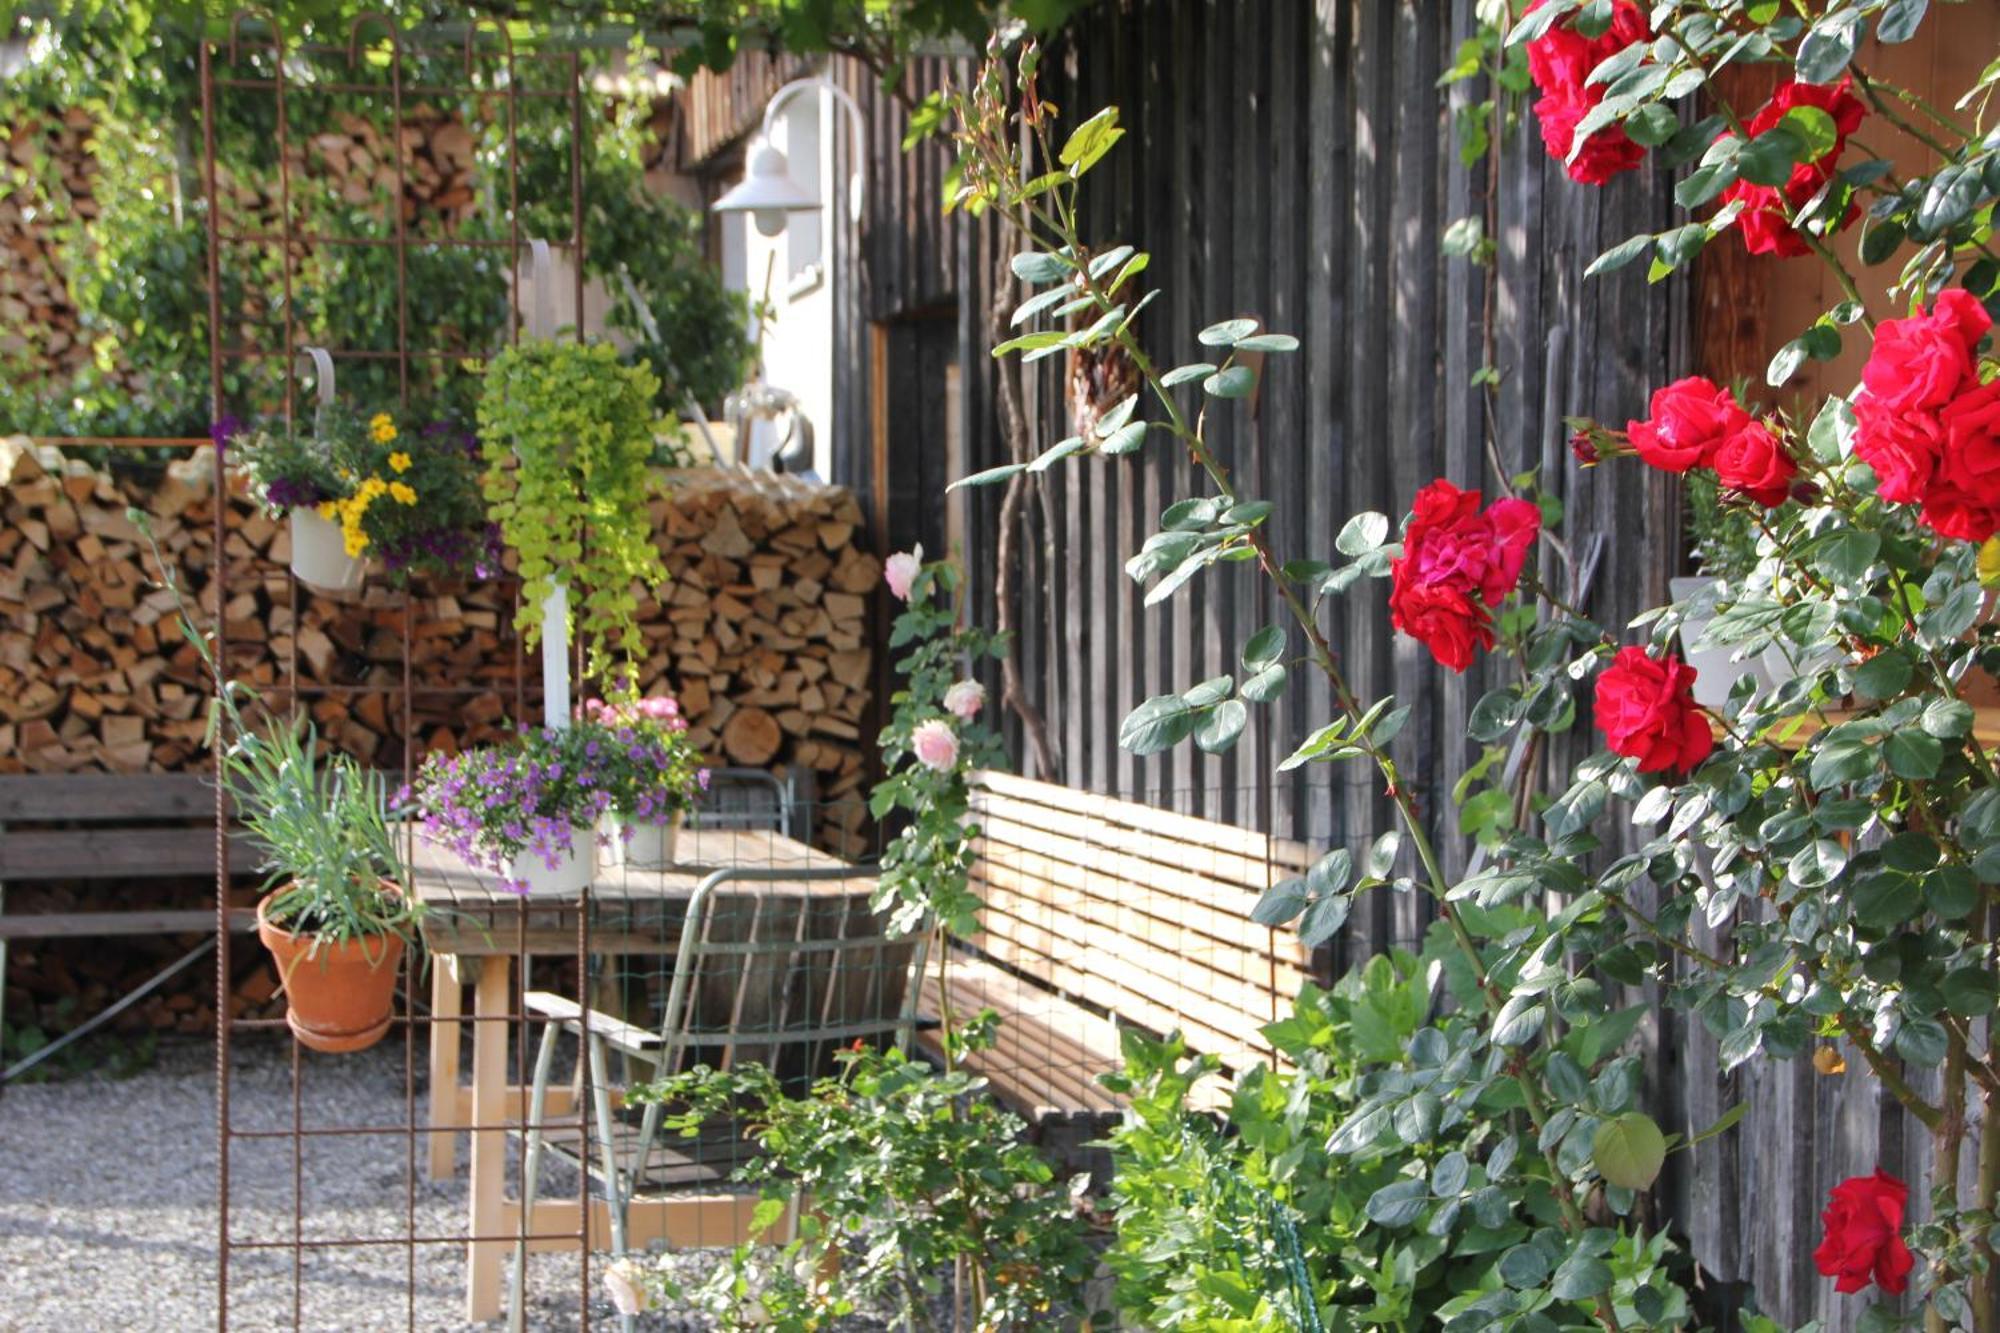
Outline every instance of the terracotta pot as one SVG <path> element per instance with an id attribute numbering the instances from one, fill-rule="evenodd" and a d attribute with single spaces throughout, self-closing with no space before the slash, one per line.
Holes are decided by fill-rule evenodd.
<path id="1" fill-rule="evenodd" d="M 275 960 L 288 1006 L 286 1022 L 300 1042 L 312 1049 L 330 1053 L 359 1052 L 377 1043 L 388 1031 L 392 1021 L 394 993 L 405 942 L 398 935 L 320 945 L 315 952 L 313 937 L 298 935 L 269 921 L 266 914 L 276 892 L 259 901 L 256 916 L 259 938 Z"/>

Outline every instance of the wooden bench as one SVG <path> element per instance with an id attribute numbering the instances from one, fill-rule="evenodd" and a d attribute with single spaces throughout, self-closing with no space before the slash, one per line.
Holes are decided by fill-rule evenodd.
<path id="1" fill-rule="evenodd" d="M 1194 1049 L 1214 1054 L 1231 1070 L 1276 1058 L 1259 1029 L 1286 1015 L 1311 970 L 1310 953 L 1291 930 L 1274 930 L 1252 921 L 1250 911 L 1269 885 L 1303 873 L 1314 854 L 1301 845 L 1223 824 L 998 773 L 975 775 L 972 816 L 980 826 L 972 885 L 985 902 L 981 935 L 948 958 L 941 993 L 935 968 L 926 983 L 924 1012 L 935 1013 L 946 998 L 956 1019 L 990 1006 L 1002 1016 L 998 1045 L 966 1061 L 1010 1107 L 1034 1121 L 1102 1118 L 1118 1111 L 1120 1101 L 1097 1082 L 1098 1075 L 1121 1067 L 1119 1028 L 1136 1027 L 1157 1035 L 1179 1030 Z M 937 1055 L 937 1037 L 926 1033 L 918 1042 Z M 1223 1095 L 1219 1085 L 1205 1092 L 1212 1102 Z"/>
<path id="2" fill-rule="evenodd" d="M 10 940 L 212 933 L 216 915 L 210 909 L 6 913 L 4 893 L 8 883 L 214 876 L 215 870 L 214 786 L 207 777 L 191 774 L 80 774 L 0 775 L 0 997 L 4 997 L 6 953 Z M 211 939 L 71 1034 L 78 1037 L 142 996 L 213 945 Z M 239 841 L 232 851 L 232 865 L 248 870 L 254 863 L 251 851 Z M 234 929 L 250 929 L 253 914 L 243 909 L 231 914 Z"/>

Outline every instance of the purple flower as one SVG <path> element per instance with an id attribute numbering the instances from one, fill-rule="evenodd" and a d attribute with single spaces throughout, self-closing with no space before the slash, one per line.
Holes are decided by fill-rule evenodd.
<path id="1" fill-rule="evenodd" d="M 233 414 L 226 414 L 211 424 L 210 437 L 218 450 L 226 449 L 228 440 L 241 433 L 245 424 Z"/>

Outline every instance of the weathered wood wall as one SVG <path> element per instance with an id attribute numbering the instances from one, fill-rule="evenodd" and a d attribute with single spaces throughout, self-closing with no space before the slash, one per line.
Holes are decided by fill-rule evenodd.
<path id="1" fill-rule="evenodd" d="M 1611 630 L 1662 598 L 1681 555 L 1678 498 L 1665 479 L 1629 468 L 1583 469 L 1568 455 L 1561 418 L 1574 413 L 1621 421 L 1642 411 L 1650 389 L 1693 367 L 1688 291 L 1678 282 L 1648 286 L 1638 270 L 1585 282 L 1582 269 L 1609 244 L 1670 221 L 1670 181 L 1643 171 L 1600 191 L 1572 185 L 1547 157 L 1531 121 L 1504 143 L 1492 172 L 1461 168 L 1449 125 L 1474 88 L 1435 86 L 1473 22 L 1471 0 L 1130 0 L 1093 9 L 1050 53 L 1046 91 L 1071 124 L 1107 103 L 1119 105 L 1129 136 L 1090 177 L 1086 206 L 1094 245 L 1130 242 L 1153 253 L 1147 278 L 1165 292 L 1141 319 L 1150 352 L 1168 365 L 1199 358 L 1194 332 L 1218 318 L 1251 314 L 1304 340 L 1300 354 L 1270 359 L 1258 399 L 1213 414 L 1220 451 L 1248 493 L 1276 501 L 1272 535 L 1286 554 L 1326 556 L 1345 517 L 1364 508 L 1402 514 L 1419 486 L 1437 476 L 1494 490 L 1487 445 L 1510 472 L 1537 468 L 1566 505 L 1571 548 L 1602 546 L 1588 609 Z M 1085 790 L 1157 803 L 1322 845 L 1357 844 L 1389 824 L 1374 776 L 1354 770 L 1274 780 L 1275 762 L 1332 711 L 1329 690 L 1300 676 L 1232 755 L 1132 758 L 1115 744 L 1120 718 L 1141 699 L 1234 669 L 1240 643 L 1279 610 L 1246 566 L 1206 572 L 1167 607 L 1148 610 L 1121 568 L 1172 499 L 1196 492 L 1188 462 L 1155 442 L 1139 455 L 1055 472 L 1023 523 L 1022 669 L 1061 754 L 1051 778 Z M 871 109 L 870 206 L 862 235 L 839 229 L 836 264 L 852 265 L 839 323 L 838 378 L 852 387 L 835 428 L 837 477 L 872 497 L 882 549 L 962 541 L 989 624 L 999 488 L 940 505 L 931 478 L 1002 463 L 986 314 L 1022 296 L 994 271 L 1012 246 L 989 225 L 941 221 L 936 208 L 945 150 L 901 151 L 905 120 L 865 73 L 842 76 Z M 1765 1311 L 1848 1329 L 1866 1305 L 1837 1297 L 1810 1262 L 1827 1188 L 1879 1161 L 1923 1190 L 1907 1130 L 1860 1075 L 1827 1080 L 1800 1062 L 1721 1077 L 1712 1040 L 1666 1011 L 1651 1028 L 1653 1096 L 1669 1132 L 1699 1131 L 1741 1096 L 1753 1109 L 1736 1132 L 1675 1160 L 1663 1197 L 1723 1313 L 1754 1287 Z M 1398 746 L 1400 761 L 1455 857 L 1450 787 L 1476 757 L 1464 719 L 1487 682 L 1440 671 L 1417 644 L 1392 636 L 1380 587 L 1353 596 L 1325 620 L 1353 686 L 1365 698 L 1393 692 L 1417 709 Z M 1377 895 L 1326 959 L 1329 970 L 1424 931 L 1425 901 Z M 1491 270 L 1442 255 L 1443 231 L 1496 192 Z M 1029 420 L 1036 451 L 1069 433 L 1058 358 L 1030 382 Z M 960 380 L 955 421 L 941 428 L 938 358 L 950 338 Z M 912 101 L 966 65 L 936 61 L 902 89 Z M 1490 413 L 1473 376 L 1489 362 L 1501 377 Z M 1545 548 L 1541 574 L 1559 587 L 1569 576 Z M 1016 725 L 1009 736 L 1024 772 L 1033 768 Z M 1481 331 L 1488 303 L 1495 317 L 1490 352 Z"/>

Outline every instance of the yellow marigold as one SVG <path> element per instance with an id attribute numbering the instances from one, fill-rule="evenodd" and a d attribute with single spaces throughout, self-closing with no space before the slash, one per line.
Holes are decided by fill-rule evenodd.
<path id="1" fill-rule="evenodd" d="M 397 451 L 390 455 L 388 461 L 391 468 L 397 473 L 405 472 L 412 464 L 411 456 L 405 452 Z"/>
<path id="2" fill-rule="evenodd" d="M 400 481 L 391 483 L 388 489 L 391 496 L 399 503 L 408 506 L 417 503 L 417 495 L 413 488 Z"/>
<path id="3" fill-rule="evenodd" d="M 333 520 L 340 513 L 341 507 L 338 502 L 330 500 L 319 503 L 316 507 L 316 511 L 322 519 Z"/>
<path id="4" fill-rule="evenodd" d="M 364 553 L 370 543 L 366 534 L 357 530 L 350 530 L 345 533 L 344 545 L 346 554 L 350 557 L 358 557 Z"/>
<path id="5" fill-rule="evenodd" d="M 397 438 L 397 430 L 390 416 L 386 413 L 378 413 L 370 420 L 369 427 L 372 438 L 378 443 L 387 443 Z"/>

